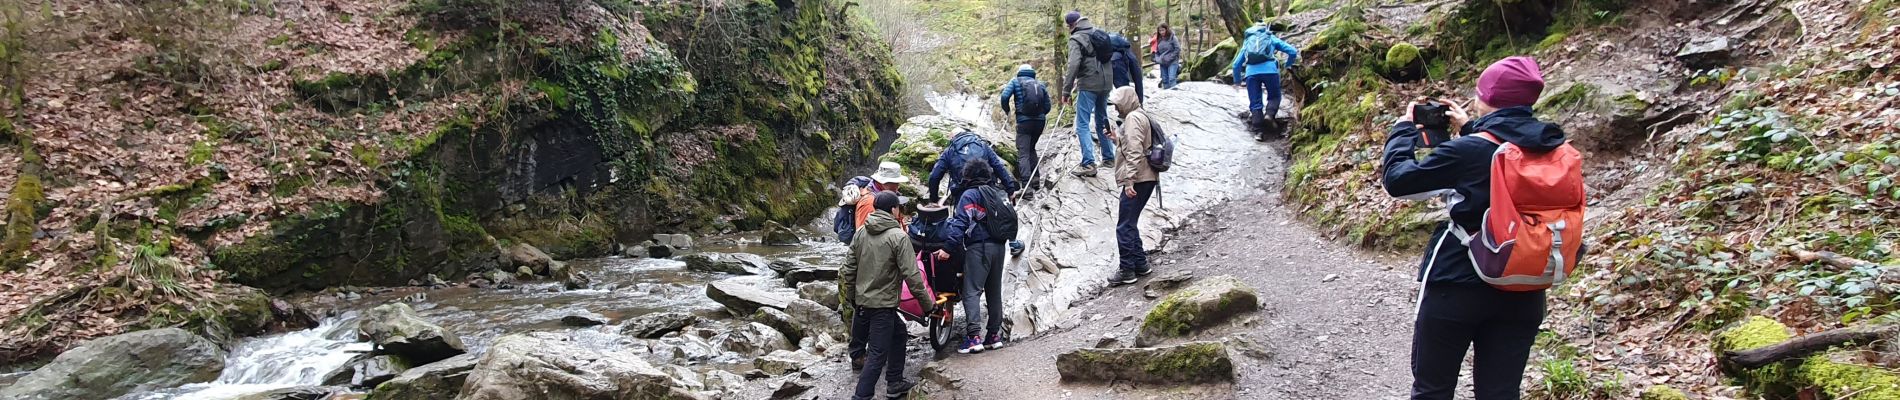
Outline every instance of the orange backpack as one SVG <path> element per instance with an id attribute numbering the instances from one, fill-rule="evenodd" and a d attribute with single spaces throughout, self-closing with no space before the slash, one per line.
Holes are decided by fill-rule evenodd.
<path id="1" fill-rule="evenodd" d="M 1501 146 L 1493 155 L 1490 183 L 1490 208 L 1485 212 L 1482 225 L 1474 236 L 1466 236 L 1462 229 L 1453 229 L 1467 245 L 1477 276 L 1493 286 L 1504 291 L 1531 291 L 1547 289 L 1563 281 L 1572 274 L 1581 256 L 1583 224 L 1586 202 L 1581 153 L 1567 143 L 1551 151 L 1538 153 L 1528 152 L 1514 144 L 1502 141 L 1487 131 L 1478 136 Z"/>

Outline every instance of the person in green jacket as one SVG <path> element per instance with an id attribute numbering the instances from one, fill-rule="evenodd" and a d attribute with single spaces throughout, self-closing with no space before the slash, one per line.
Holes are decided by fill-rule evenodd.
<path id="1" fill-rule="evenodd" d="M 910 237 L 893 215 L 900 203 L 896 194 L 887 191 L 876 193 L 871 214 L 850 245 L 851 255 L 839 272 L 846 297 L 844 307 L 855 307 L 854 325 L 864 324 L 868 351 L 865 367 L 861 370 L 853 399 L 871 399 L 875 393 L 878 374 L 884 374 L 887 395 L 893 398 L 903 398 L 915 384 L 903 378 L 908 333 L 897 308 L 901 298 L 902 284 L 907 284 L 913 297 L 925 302 L 926 314 L 934 313 L 935 305 L 928 293 L 916 260 Z"/>

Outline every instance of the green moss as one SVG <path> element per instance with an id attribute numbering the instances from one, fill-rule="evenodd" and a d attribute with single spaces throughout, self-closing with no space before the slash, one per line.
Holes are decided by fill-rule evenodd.
<path id="1" fill-rule="evenodd" d="M 1716 352 L 1747 350 L 1773 345 L 1791 339 L 1792 335 L 1786 326 L 1772 319 L 1761 316 L 1752 316 L 1735 327 L 1724 331 L 1717 335 L 1713 343 Z"/>
<path id="2" fill-rule="evenodd" d="M 34 231 L 37 226 L 40 202 L 45 199 L 40 176 L 36 173 L 24 173 L 19 175 L 11 190 L 6 210 L 7 223 L 4 238 L 0 238 L 0 258 L 0 271 L 14 269 L 25 265 L 31 249 Z"/>
<path id="3" fill-rule="evenodd" d="M 1207 342 L 1200 342 L 1180 345 L 1175 350 L 1150 360 L 1142 366 L 1145 372 L 1158 376 L 1186 377 L 1193 374 L 1232 369 L 1231 359 L 1227 357 L 1225 347 L 1219 343 Z"/>
<path id="4" fill-rule="evenodd" d="M 1598 86 L 1585 82 L 1571 84 L 1561 91 L 1548 95 L 1535 106 L 1536 110 L 1543 112 L 1553 112 L 1570 110 L 1574 107 L 1593 103 L 1600 90 Z"/>
<path id="5" fill-rule="evenodd" d="M 1640 400 L 1689 400 L 1689 398 L 1681 391 L 1667 385 L 1655 385 L 1649 387 L 1642 392 L 1640 396 Z"/>
<path id="6" fill-rule="evenodd" d="M 1186 289 L 1167 296 L 1150 311 L 1144 318 L 1141 330 L 1167 336 L 1179 337 L 1186 334 L 1191 327 L 1189 323 L 1196 319 L 1197 308 L 1191 306 L 1187 300 L 1199 294 L 1194 289 Z"/>
<path id="7" fill-rule="evenodd" d="M 1385 55 L 1384 64 L 1387 71 L 1395 71 L 1407 68 L 1417 61 L 1420 55 L 1420 51 L 1414 44 L 1400 42 L 1388 49 Z"/>

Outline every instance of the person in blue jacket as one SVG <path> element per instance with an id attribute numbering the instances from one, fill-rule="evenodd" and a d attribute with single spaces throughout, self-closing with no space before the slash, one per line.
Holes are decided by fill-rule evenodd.
<path id="1" fill-rule="evenodd" d="M 1002 282 L 1005 240 L 990 233 L 983 222 L 989 211 L 985 206 L 984 197 L 979 190 L 966 190 L 960 195 L 945 231 L 945 249 L 962 249 L 964 286 L 960 295 L 965 311 L 966 339 L 958 349 L 959 354 L 979 353 L 986 349 L 998 349 L 1005 345 L 1008 338 L 1001 334 L 1002 321 Z M 992 170 L 991 166 L 978 160 L 970 160 L 961 167 L 965 187 L 976 187 L 992 184 L 993 176 L 1008 176 Z M 948 260 L 952 254 L 939 249 L 933 256 L 939 260 Z M 987 338 L 980 335 L 987 331 Z"/>
<path id="2" fill-rule="evenodd" d="M 1014 193 L 1018 188 L 1017 181 L 1011 177 L 1003 161 L 988 141 L 972 131 L 966 130 L 953 137 L 932 168 L 927 180 L 929 200 L 957 198 L 962 195 L 964 189 L 975 187 L 966 185 L 967 177 L 961 175 L 963 164 L 972 160 L 984 163 L 994 171 L 1005 171 L 997 175 L 1005 192 Z M 946 197 L 939 197 L 939 188 L 944 182 L 945 177 L 949 177 L 950 189 Z M 985 184 L 996 184 L 992 181 Z"/>
<path id="3" fill-rule="evenodd" d="M 1123 36 L 1119 34 L 1115 34 L 1110 37 L 1114 48 L 1114 52 L 1110 63 L 1113 70 L 1113 83 L 1115 87 L 1134 86 L 1139 99 L 1145 102 L 1145 91 L 1143 87 L 1143 74 L 1140 59 L 1132 49 L 1131 43 Z"/>
<path id="4" fill-rule="evenodd" d="M 1287 54 L 1286 64 L 1290 66 L 1298 64 L 1299 54 L 1296 48 L 1277 37 L 1265 23 L 1259 23 L 1246 30 L 1247 40 L 1243 40 L 1231 67 L 1236 85 L 1244 85 L 1249 96 L 1250 127 L 1260 131 L 1262 135 L 1258 140 L 1264 140 L 1267 133 L 1277 131 L 1277 127 L 1267 125 L 1275 122 L 1282 96 L 1280 69 L 1275 52 Z M 1268 55 L 1275 60 L 1251 64 L 1246 63 L 1246 43 L 1254 41 L 1257 36 L 1268 46 Z M 1263 104 L 1263 91 L 1266 98 Z"/>

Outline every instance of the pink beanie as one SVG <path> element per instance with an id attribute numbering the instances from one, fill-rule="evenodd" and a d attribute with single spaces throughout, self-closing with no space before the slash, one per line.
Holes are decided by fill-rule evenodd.
<path id="1" fill-rule="evenodd" d="M 1502 59 L 1492 64 L 1483 71 L 1477 83 L 1478 97 L 1485 103 L 1498 108 L 1504 108 L 1533 105 L 1537 102 L 1545 85 L 1540 69 L 1533 58 L 1522 56 L 1515 56 Z"/>

